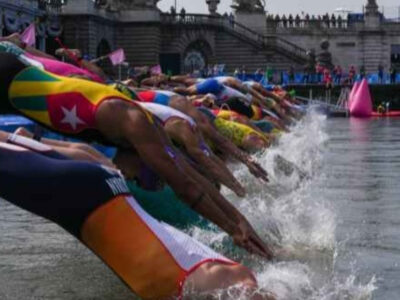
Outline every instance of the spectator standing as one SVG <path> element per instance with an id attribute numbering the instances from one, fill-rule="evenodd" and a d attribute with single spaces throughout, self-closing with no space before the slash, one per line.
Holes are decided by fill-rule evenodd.
<path id="1" fill-rule="evenodd" d="M 335 66 L 334 71 L 334 82 L 336 85 L 340 85 L 341 84 L 342 74 L 343 73 L 342 69 L 340 65 L 336 65 L 338 66 Z"/>
<path id="2" fill-rule="evenodd" d="M 288 21 L 285 15 L 283 15 L 281 21 L 282 19 L 282 25 L 285 29 L 286 27 L 287 29 Z"/>
<path id="3" fill-rule="evenodd" d="M 343 20 L 341 16 L 339 14 L 337 21 L 338 28 L 342 28 Z"/>
<path id="4" fill-rule="evenodd" d="M 383 66 L 380 64 L 379 63 L 378 70 L 378 80 L 380 84 L 383 84 L 384 70 Z"/>
<path id="5" fill-rule="evenodd" d="M 174 6 L 171 6 L 170 9 L 170 13 L 174 19 L 176 16 L 176 10 Z"/>
<path id="6" fill-rule="evenodd" d="M 236 68 L 234 72 L 234 77 L 239 78 L 240 76 L 240 72 L 239 68 Z"/>
<path id="7" fill-rule="evenodd" d="M 180 17 L 182 22 L 185 20 L 186 12 L 185 8 L 183 6 L 180 12 Z"/>
<path id="8" fill-rule="evenodd" d="M 306 14 L 305 17 L 304 27 L 309 27 L 310 23 L 310 15 L 308 14 Z"/>
<path id="9" fill-rule="evenodd" d="M 297 14 L 295 18 L 294 25 L 295 23 L 295 27 L 299 28 L 301 25 L 301 20 L 299 15 Z"/>
<path id="10" fill-rule="evenodd" d="M 390 82 L 391 84 L 395 84 L 396 82 L 397 71 L 394 65 L 391 65 L 389 73 L 390 73 Z"/>
<path id="11" fill-rule="evenodd" d="M 273 81 L 273 73 L 274 75 L 273 69 L 269 66 L 267 66 L 266 74 L 265 78 L 266 77 L 268 84 L 272 83 Z"/>
<path id="12" fill-rule="evenodd" d="M 231 26 L 234 27 L 235 18 L 232 12 L 229 14 L 229 21 Z"/>
<path id="13" fill-rule="evenodd" d="M 291 27 L 289 28 L 293 27 L 294 19 L 292 15 L 290 14 L 289 13 L 288 22 L 288 27 Z"/>
<path id="14" fill-rule="evenodd" d="M 323 82 L 325 86 L 326 95 L 326 99 L 330 101 L 331 99 L 331 92 L 333 88 L 333 81 L 331 73 L 329 69 L 328 68 L 324 68 L 323 75 Z"/>
<path id="15" fill-rule="evenodd" d="M 366 74 L 365 67 L 363 64 L 360 68 L 360 78 L 361 80 L 364 79 Z"/>
<path id="16" fill-rule="evenodd" d="M 255 81 L 259 82 L 261 81 L 263 77 L 263 73 L 261 69 L 257 69 L 255 73 L 254 72 L 254 77 Z"/>
<path id="17" fill-rule="evenodd" d="M 288 79 L 289 83 L 293 83 L 295 79 L 295 72 L 293 66 L 290 66 L 289 70 L 288 71 Z"/>
<path id="18" fill-rule="evenodd" d="M 317 83 L 321 83 L 323 78 L 323 73 L 324 69 L 318 62 L 315 67 L 315 69 L 317 77 Z"/>
<path id="19" fill-rule="evenodd" d="M 336 16 L 333 14 L 332 13 L 331 20 L 331 27 L 336 28 Z"/>
<path id="20" fill-rule="evenodd" d="M 349 70 L 349 84 L 353 85 L 352 84 L 354 83 L 356 72 L 355 67 L 352 65 Z"/>
<path id="21" fill-rule="evenodd" d="M 304 84 L 308 84 L 310 82 L 310 78 L 309 69 L 307 68 L 304 69 L 303 82 Z"/>
<path id="22" fill-rule="evenodd" d="M 247 76 L 246 67 L 243 65 L 241 69 L 240 80 L 245 81 L 247 80 Z"/>
<path id="23" fill-rule="evenodd" d="M 323 72 L 323 82 L 327 88 L 331 88 L 333 84 L 333 81 L 331 73 L 329 69 L 327 68 L 325 68 Z"/>

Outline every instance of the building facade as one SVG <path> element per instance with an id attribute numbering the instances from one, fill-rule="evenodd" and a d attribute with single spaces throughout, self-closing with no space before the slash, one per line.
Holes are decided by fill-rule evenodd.
<path id="1" fill-rule="evenodd" d="M 399 67 L 400 59 L 400 24 L 399 20 L 388 20 L 378 11 L 378 7 L 375 0 L 368 0 L 363 13 L 350 15 L 346 20 L 335 16 L 324 16 L 318 19 L 306 15 L 306 18 L 293 17 L 287 16 L 271 16 L 267 17 L 267 22 L 266 29 L 269 35 L 276 35 L 291 42 L 296 44 L 305 49 L 315 49 L 317 53 L 320 48 L 320 44 L 322 40 L 327 40 L 330 44 L 329 50 L 332 55 L 333 65 L 340 65 L 347 69 L 352 65 L 359 67 L 364 66 L 367 73 L 376 73 L 380 65 L 387 71 L 393 63 Z"/>
<path id="2" fill-rule="evenodd" d="M 92 58 L 104 55 L 117 48 L 124 48 L 129 63 L 136 66 L 161 64 L 164 71 L 168 70 L 174 73 L 187 72 L 202 68 L 208 65 L 225 64 L 228 71 L 244 67 L 249 72 L 269 66 L 277 70 L 286 70 L 290 67 L 301 71 L 308 63 L 310 50 L 314 49 L 317 56 L 321 51 L 329 52 L 334 65 L 341 65 L 345 70 L 353 64 L 357 67 L 364 66 L 367 72 L 376 72 L 380 65 L 386 70 L 394 63 L 400 63 L 400 23 L 386 20 L 379 11 L 375 0 L 368 0 L 363 14 L 355 15 L 347 19 L 326 16 L 320 20 L 310 17 L 268 16 L 259 1 L 234 1 L 235 18 L 217 15 L 216 11 L 219 0 L 206 0 L 210 11 L 209 15 L 182 14 L 178 12 L 162 13 L 157 7 L 158 0 L 88 0 L 48 1 L 18 0 L 12 1 L 0 0 L 0 26 L 2 35 L 20 31 L 35 19 L 37 25 L 38 47 L 51 52 L 58 45 L 54 43 L 54 37 L 60 35 L 63 41 L 68 47 L 81 49 L 83 53 Z M 321 50 L 321 41 L 328 41 L 330 46 L 328 50 Z"/>

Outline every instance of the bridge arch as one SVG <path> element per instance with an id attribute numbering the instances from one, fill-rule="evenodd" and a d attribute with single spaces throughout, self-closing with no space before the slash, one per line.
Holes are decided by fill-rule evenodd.
<path id="1" fill-rule="evenodd" d="M 214 36 L 213 32 L 202 29 L 199 30 L 193 29 L 180 36 L 180 37 L 177 43 L 177 49 L 181 55 L 181 65 L 184 72 L 191 72 L 197 69 L 201 69 L 207 66 L 215 63 L 215 47 Z"/>
<path id="2" fill-rule="evenodd" d="M 201 70 L 209 65 L 213 64 L 214 60 L 214 55 L 212 49 L 210 45 L 206 40 L 202 39 L 198 39 L 193 41 L 189 44 L 187 46 L 183 52 L 182 60 L 183 72 L 192 72 L 196 70 Z"/>

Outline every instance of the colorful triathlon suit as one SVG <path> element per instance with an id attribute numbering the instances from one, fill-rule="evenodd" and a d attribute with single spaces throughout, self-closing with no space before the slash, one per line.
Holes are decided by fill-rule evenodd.
<path id="1" fill-rule="evenodd" d="M 231 140 L 236 146 L 241 147 L 243 146 L 244 139 L 250 135 L 257 136 L 265 141 L 269 140 L 264 136 L 264 135 L 256 131 L 252 128 L 246 125 L 231 121 L 220 118 L 217 117 L 214 121 L 214 124 L 219 132 L 227 138 Z"/>
<path id="2" fill-rule="evenodd" d="M 163 105 L 168 106 L 170 101 L 172 97 L 177 96 L 179 96 L 179 94 L 170 91 L 158 90 L 149 90 L 145 91 L 142 91 L 137 93 L 138 98 L 143 102 L 147 102 L 159 104 Z"/>
<path id="3" fill-rule="evenodd" d="M 220 105 L 231 99 L 236 98 L 238 98 L 242 100 L 248 104 L 251 104 L 252 100 L 252 96 L 249 94 L 246 95 L 235 89 L 228 86 L 224 86 L 224 87 L 220 92 L 220 93 L 216 95 L 219 103 L 218 105 Z"/>
<path id="4" fill-rule="evenodd" d="M 196 89 L 198 94 L 203 95 L 205 95 L 209 93 L 216 95 L 220 93 L 224 87 L 223 85 L 219 83 L 216 79 L 210 78 L 196 84 Z"/>
<path id="5" fill-rule="evenodd" d="M 190 126 L 194 131 L 197 126 L 196 122 L 192 118 L 181 112 L 177 110 L 170 107 L 154 103 L 142 102 L 138 102 L 145 110 L 150 112 L 156 117 L 165 125 L 169 120 L 174 119 L 178 119 L 185 120 Z M 206 156 L 211 156 L 211 151 L 207 144 L 202 140 L 199 145 L 201 149 Z"/>
<path id="6" fill-rule="evenodd" d="M 241 117 L 241 115 L 233 111 L 229 110 L 217 109 L 213 109 L 212 112 L 217 118 L 221 118 L 230 121 L 236 121 L 236 118 Z M 265 120 L 261 120 L 257 121 L 251 120 L 252 124 L 256 126 L 262 131 L 266 133 L 271 133 L 274 128 L 273 124 Z"/>
<path id="7" fill-rule="evenodd" d="M 236 118 L 240 117 L 240 114 L 236 112 L 231 110 L 219 109 L 211 109 L 212 112 L 216 117 L 221 118 L 227 120 L 233 120 Z"/>
<path id="8" fill-rule="evenodd" d="M 70 76 L 76 75 L 85 77 L 93 81 L 104 83 L 104 80 L 96 74 L 89 71 L 85 69 L 77 67 L 71 64 L 66 63 L 53 59 L 36 56 L 25 51 L 20 48 L 14 44 L 9 42 L 0 42 L 0 51 L 3 52 L 11 53 L 17 56 L 19 60 L 28 66 L 35 66 L 57 75 L 69 77 Z"/>
<path id="9" fill-rule="evenodd" d="M 202 265 L 208 262 L 217 262 L 230 265 L 236 265 L 236 263 L 222 256 L 176 229 L 149 216 L 130 194 L 124 179 L 118 171 L 95 164 L 70 160 L 58 154 L 40 143 L 24 139 L 11 139 L 11 144 L 0 143 L 0 197 L 22 208 L 56 223 L 81 241 L 98 256 L 142 299 L 162 299 L 182 296 L 182 289 L 187 278 Z"/>
<path id="10" fill-rule="evenodd" d="M 245 95 L 237 90 L 225 85 L 221 83 L 216 79 L 212 78 L 213 79 L 207 79 L 204 81 L 196 84 L 196 89 L 198 94 L 206 95 L 210 93 L 215 95 L 217 99 L 217 105 L 219 106 L 231 99 L 235 98 L 239 98 L 247 103 L 251 103 L 252 98 L 251 95 Z"/>
<path id="11" fill-rule="evenodd" d="M 63 77 L 55 75 L 35 67 L 26 67 L 12 55 L 7 53 L 0 53 L 0 67 L 5 74 L 0 73 L 0 79 L 4 85 L 0 90 L 0 97 L 4 95 L 5 89 L 9 94 L 4 98 L 0 98 L 4 102 L 8 102 L 16 110 L 20 113 L 52 130 L 67 134 L 83 137 L 94 138 L 100 138 L 100 135 L 96 129 L 96 121 L 95 117 L 97 109 L 102 102 L 111 99 L 122 100 L 143 110 L 151 122 L 151 116 L 142 109 L 130 98 L 126 96 L 112 87 L 82 79 Z"/>
<path id="12" fill-rule="evenodd" d="M 245 81 L 241 82 L 244 83 L 242 84 L 250 88 L 255 87 L 253 86 L 257 83 L 254 81 Z"/>
<path id="13" fill-rule="evenodd" d="M 231 79 L 233 79 L 237 80 L 238 79 L 228 76 L 217 76 L 213 78 L 219 82 L 219 83 L 224 84 L 227 82 Z"/>
<path id="14" fill-rule="evenodd" d="M 184 120 L 188 122 L 192 128 L 196 128 L 196 123 L 192 118 L 181 112 L 173 108 L 159 104 L 155 103 L 145 102 L 136 102 L 147 111 L 148 111 L 158 118 L 165 124 L 170 120 L 173 119 L 180 119 Z"/>
<path id="15" fill-rule="evenodd" d="M 71 64 L 55 60 L 42 57 L 35 56 L 29 53 L 25 53 L 26 56 L 42 64 L 45 70 L 54 74 L 68 77 L 76 75 L 81 76 L 100 83 L 104 83 L 104 81 L 101 77 L 94 73 L 82 68 L 77 67 Z"/>

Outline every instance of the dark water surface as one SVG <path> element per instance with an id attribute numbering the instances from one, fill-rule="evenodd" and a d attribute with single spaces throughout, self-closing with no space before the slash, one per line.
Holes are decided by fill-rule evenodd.
<path id="1" fill-rule="evenodd" d="M 386 299 L 400 299 L 400 119 L 352 120 L 314 117 L 301 126 L 276 150 L 292 161 L 296 161 L 312 178 L 300 188 L 295 181 L 292 191 L 284 193 L 274 186 L 274 182 L 288 186 L 292 183 L 273 174 L 273 167 L 265 163 L 272 177 L 271 186 L 265 187 L 258 186 L 246 171 L 238 170 L 239 177 L 250 189 L 248 204 L 239 206 L 243 212 L 248 211 L 249 217 L 258 230 L 263 231 L 262 212 L 281 221 L 283 244 L 295 246 L 301 244 L 324 254 L 319 256 L 307 249 L 305 258 L 288 262 L 274 262 L 265 266 L 260 262 L 250 263 L 257 271 L 257 276 L 263 287 L 270 288 L 284 299 Z M 117 299 L 133 299 L 129 291 L 111 271 L 89 251 L 58 227 L 23 211 L 0 199 L 0 299 Z M 204 241 L 210 240 L 210 233 L 199 232 L 198 237 Z M 224 191 L 233 203 L 233 197 Z"/>
<path id="2" fill-rule="evenodd" d="M 338 238 L 345 241 L 344 249 L 339 257 L 337 267 L 340 273 L 349 274 L 356 270 L 357 275 L 365 280 L 373 276 L 377 277 L 375 285 L 379 288 L 373 293 L 375 299 L 400 299 L 400 119 L 396 118 L 366 120 L 352 119 L 348 120 L 336 119 L 327 120 L 327 126 L 330 139 L 326 158 L 331 168 L 326 194 L 329 200 L 335 202 L 338 210 L 337 217 L 338 224 L 336 234 Z"/>

